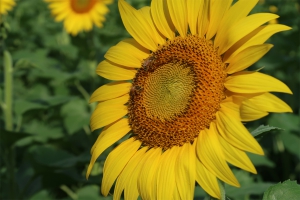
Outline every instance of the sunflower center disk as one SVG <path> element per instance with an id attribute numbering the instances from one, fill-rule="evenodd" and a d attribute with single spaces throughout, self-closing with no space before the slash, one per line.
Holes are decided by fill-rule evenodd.
<path id="1" fill-rule="evenodd" d="M 158 69 L 149 75 L 147 79 L 143 88 L 144 90 L 143 98 L 147 116 L 153 119 L 162 121 L 167 120 L 169 121 L 176 118 L 176 116 L 184 112 L 187 106 L 194 87 L 193 73 L 191 72 L 191 68 L 184 64 L 178 63 L 169 63 L 162 66 Z"/>
<path id="2" fill-rule="evenodd" d="M 224 82 L 226 77 L 225 66 L 211 42 L 197 36 L 190 35 L 184 38 L 177 36 L 174 40 L 168 41 L 149 56 L 142 64 L 133 81 L 133 86 L 130 93 L 130 100 L 128 106 L 128 117 L 134 136 L 146 146 L 153 147 L 160 147 L 166 150 L 174 146 L 182 146 L 184 143 L 191 142 L 196 138 L 201 130 L 209 127 L 210 122 L 215 119 L 215 114 L 220 107 L 220 102 L 225 98 L 224 93 Z"/>
<path id="3" fill-rule="evenodd" d="M 84 13 L 88 12 L 92 9 L 96 2 L 96 0 L 72 0 L 70 1 L 72 10 L 77 13 Z"/>

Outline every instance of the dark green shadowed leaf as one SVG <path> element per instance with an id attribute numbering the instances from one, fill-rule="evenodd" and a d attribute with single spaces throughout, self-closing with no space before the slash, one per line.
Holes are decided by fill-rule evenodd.
<path id="1" fill-rule="evenodd" d="M 43 190 L 33 195 L 29 200 L 51 200 L 54 198 L 50 196 L 47 190 Z"/>
<path id="2" fill-rule="evenodd" d="M 246 152 L 248 156 L 252 162 L 255 166 L 265 166 L 273 168 L 275 165 L 274 163 L 265 156 L 261 156 L 261 155 L 254 154 L 247 152 Z"/>
<path id="3" fill-rule="evenodd" d="M 226 195 L 231 199 L 237 200 L 248 199 L 249 195 L 262 195 L 265 190 L 272 185 L 274 184 L 265 182 L 264 183 L 255 181 L 253 176 L 248 172 L 235 169 L 232 170 L 238 180 L 240 184 L 240 188 L 235 187 L 227 184 L 225 185 Z"/>
<path id="4" fill-rule="evenodd" d="M 20 140 L 29 136 L 32 136 L 32 134 L 20 132 L 15 132 L 4 130 L 0 130 L 1 132 L 1 139 L 0 141 L 1 145 L 7 146 L 8 147 L 12 145 L 16 142 Z"/>
<path id="5" fill-rule="evenodd" d="M 77 160 L 77 157 L 61 149 L 57 149 L 51 146 L 39 146 L 37 147 L 32 149 L 33 157 L 36 162 L 45 166 L 53 167 L 64 168 L 70 167 L 76 164 Z"/>
<path id="6" fill-rule="evenodd" d="M 282 128 L 274 127 L 268 125 L 264 126 L 266 125 L 260 125 L 258 128 L 251 132 L 252 135 L 256 138 L 261 137 L 263 134 L 264 133 L 274 129 L 280 130 Z"/>
<path id="7" fill-rule="evenodd" d="M 270 125 L 274 125 L 278 126 L 282 129 L 287 130 L 285 131 L 289 131 L 293 130 L 296 131 L 298 130 L 299 132 L 300 123 L 299 116 L 295 115 L 296 114 L 285 113 L 279 114 L 273 114 L 268 121 L 268 122 Z"/>
<path id="8" fill-rule="evenodd" d="M 24 129 L 26 132 L 33 133 L 28 137 L 18 141 L 16 144 L 18 146 L 25 146 L 35 142 L 45 143 L 51 139 L 58 139 L 63 137 L 64 136 L 62 128 L 56 125 L 41 122 L 37 120 L 33 120 L 33 121 L 29 123 L 24 125 Z"/>
<path id="9" fill-rule="evenodd" d="M 279 135 L 283 143 L 285 148 L 291 153 L 295 155 L 300 159 L 300 146 L 299 148 L 300 142 L 300 136 L 298 136 L 298 135 L 286 132 L 283 133 Z"/>
<path id="10" fill-rule="evenodd" d="M 299 200 L 300 194 L 300 185 L 297 184 L 296 181 L 287 180 L 282 183 L 279 183 L 268 188 L 268 190 L 264 192 L 263 200 Z"/>
<path id="11" fill-rule="evenodd" d="M 23 115 L 26 112 L 31 110 L 42 109 L 47 109 L 52 106 L 56 106 L 57 105 L 62 104 L 73 99 L 72 97 L 62 96 L 54 96 L 52 97 L 45 97 L 41 99 L 31 100 L 32 101 L 22 99 L 18 99 L 15 101 L 14 110 L 15 114 L 19 116 Z"/>

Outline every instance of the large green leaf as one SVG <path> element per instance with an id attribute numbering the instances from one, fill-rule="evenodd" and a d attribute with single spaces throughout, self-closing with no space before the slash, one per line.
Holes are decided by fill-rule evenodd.
<path id="1" fill-rule="evenodd" d="M 300 194 L 300 185 L 298 185 L 296 181 L 287 180 L 282 183 L 279 183 L 275 185 L 269 187 L 267 191 L 265 191 L 263 198 L 263 200 L 299 200 Z"/>

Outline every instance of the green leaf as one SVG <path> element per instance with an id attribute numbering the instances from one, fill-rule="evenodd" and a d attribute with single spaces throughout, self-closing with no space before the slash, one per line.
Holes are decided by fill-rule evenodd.
<path id="1" fill-rule="evenodd" d="M 239 188 L 231 187 L 233 188 L 229 188 L 225 191 L 227 191 L 227 195 L 235 199 L 246 199 L 245 197 L 251 194 L 252 195 L 260 195 L 264 193 L 264 191 L 272 185 L 273 185 L 273 183 L 259 182 L 257 183 L 252 183 L 243 185 Z"/>
<path id="2" fill-rule="evenodd" d="M 42 200 L 40 199 L 47 200 L 53 200 L 53 197 L 50 196 L 48 191 L 47 190 L 44 190 L 40 191 L 32 196 L 29 200 Z"/>
<path id="3" fill-rule="evenodd" d="M 45 109 L 49 106 L 43 105 L 43 104 L 31 101 L 24 100 L 20 99 L 17 99 L 15 102 L 14 110 L 15 114 L 20 116 L 26 112 L 30 110 L 37 109 Z"/>
<path id="4" fill-rule="evenodd" d="M 18 146 L 23 146 L 28 145 L 35 141 L 38 142 L 44 143 L 48 141 L 50 139 L 59 139 L 63 137 L 64 137 L 63 130 L 62 132 L 62 127 L 55 125 L 54 127 L 53 125 L 48 123 L 46 124 L 37 120 L 34 120 L 29 123 L 25 124 L 24 125 L 24 130 L 27 132 L 32 133 L 31 136 L 20 140 L 15 144 Z"/>
<path id="5" fill-rule="evenodd" d="M 0 130 L 1 132 L 1 138 L 0 143 L 3 145 L 8 147 L 12 145 L 16 142 L 26 137 L 31 136 L 32 136 L 32 134 L 20 132 L 15 132 L 4 130 Z"/>
<path id="6" fill-rule="evenodd" d="M 246 152 L 248 156 L 251 160 L 255 166 L 265 166 L 273 168 L 275 165 L 274 163 L 265 156 L 261 156 L 261 155 L 254 154 L 247 152 Z"/>
<path id="7" fill-rule="evenodd" d="M 247 196 L 251 195 L 259 195 L 263 194 L 264 191 L 274 183 L 266 183 L 256 182 L 254 181 L 254 177 L 248 172 L 242 170 L 232 169 L 232 171 L 239 182 L 241 186 L 239 188 L 226 184 L 225 186 L 226 194 L 230 199 L 232 198 L 238 200 L 243 199 L 247 199 Z"/>
<path id="8" fill-rule="evenodd" d="M 200 197 L 198 198 L 208 196 L 206 192 L 201 188 L 203 187 L 201 187 L 197 184 L 196 184 L 194 196 L 196 197 Z"/>
<path id="9" fill-rule="evenodd" d="M 264 192 L 263 200 L 299 200 L 300 194 L 300 185 L 298 185 L 296 181 L 287 180 L 282 183 L 279 183 L 268 188 L 268 190 Z"/>
<path id="10" fill-rule="evenodd" d="M 69 134 L 72 134 L 84 127 L 85 125 L 86 127 L 89 123 L 90 114 L 88 113 L 87 108 L 87 102 L 83 100 L 78 98 L 79 99 L 75 99 L 67 103 L 62 107 L 61 111 L 62 117 L 63 115 L 64 124 Z"/>
<path id="11" fill-rule="evenodd" d="M 52 96 L 46 97 L 41 100 L 45 101 L 49 106 L 54 106 L 59 105 L 65 103 L 74 99 L 74 97 L 68 96 L 63 96 L 55 95 L 57 96 Z"/>
<path id="12" fill-rule="evenodd" d="M 27 49 L 23 49 L 16 51 L 13 55 L 14 58 L 18 60 L 20 59 L 24 60 L 22 62 L 24 63 L 25 60 L 27 60 L 30 66 L 19 66 L 19 62 L 18 65 L 18 67 L 29 67 L 31 66 L 39 68 L 49 67 L 57 63 L 57 61 L 48 57 L 47 55 L 49 52 L 49 50 L 47 49 L 36 49 L 35 51 L 31 51 Z M 24 59 L 25 58 L 27 59 Z"/>
<path id="13" fill-rule="evenodd" d="M 281 113 L 279 114 L 273 114 L 270 118 L 268 122 L 269 124 L 278 126 L 285 130 L 289 131 L 291 130 L 295 130 L 295 131 L 299 130 L 300 124 L 299 116 L 295 115 L 296 114 L 285 113 Z"/>
<path id="14" fill-rule="evenodd" d="M 77 158 L 73 155 L 61 149 L 57 149 L 52 146 L 39 146 L 32 149 L 32 152 L 37 163 L 47 166 L 52 167 L 56 167 L 63 168 L 70 167 L 76 164 L 77 160 Z"/>
<path id="15" fill-rule="evenodd" d="M 77 191 L 77 196 L 78 196 L 77 200 L 88 200 L 86 199 L 93 200 L 97 200 L 102 199 L 100 195 L 100 190 L 98 185 L 88 185 L 90 186 L 86 186 L 82 188 Z M 111 197 L 109 198 L 102 198 L 105 199 L 112 199 Z"/>
<path id="16" fill-rule="evenodd" d="M 296 135 L 291 133 L 286 132 L 279 135 L 286 149 L 291 153 L 295 154 L 300 160 L 300 151 L 299 147 L 300 141 L 300 137 Z"/>
<path id="17" fill-rule="evenodd" d="M 266 125 L 260 125 L 258 128 L 251 132 L 252 135 L 257 138 L 257 137 L 261 137 L 263 133 L 267 132 L 274 129 L 280 130 L 282 128 L 274 127 L 268 125 L 264 126 Z"/>

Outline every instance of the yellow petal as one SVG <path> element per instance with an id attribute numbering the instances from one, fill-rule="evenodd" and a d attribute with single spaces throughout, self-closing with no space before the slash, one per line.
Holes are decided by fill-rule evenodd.
<path id="1" fill-rule="evenodd" d="M 167 0 L 168 8 L 170 15 L 170 16 L 175 27 L 181 36 L 184 37 L 186 36 L 187 32 L 188 25 L 187 20 L 187 7 L 186 0 L 175 0 L 177 1 L 171 0 Z"/>
<path id="2" fill-rule="evenodd" d="M 116 98 L 126 94 L 129 93 L 130 89 L 132 85 L 131 83 L 123 81 L 118 81 L 120 82 L 113 82 L 106 84 L 102 86 L 96 90 L 94 92 L 91 96 L 89 103 L 92 103 L 98 101 L 102 101 Z"/>
<path id="3" fill-rule="evenodd" d="M 114 99 L 105 101 L 98 104 L 96 108 L 91 117 L 90 124 L 92 131 L 94 131 L 94 130 L 102 127 L 114 122 L 115 121 L 121 118 L 126 115 L 128 111 L 127 106 L 122 105 L 125 104 L 129 99 L 129 95 L 124 95 L 124 96 Z"/>
<path id="4" fill-rule="evenodd" d="M 93 113 L 90 122 L 91 130 L 93 131 L 97 129 L 101 128 L 107 125 L 116 121 L 126 115 L 128 111 L 127 106 L 114 106 L 116 107 L 111 107 L 104 109 L 99 109 L 98 111 Z"/>
<path id="5" fill-rule="evenodd" d="M 268 115 L 268 112 L 265 111 L 257 108 L 257 107 L 249 102 L 250 101 L 245 100 L 241 105 L 240 109 L 240 113 L 241 121 L 247 122 L 248 121 L 253 121 L 264 117 Z"/>
<path id="6" fill-rule="evenodd" d="M 209 24 L 207 32 L 206 37 L 207 40 L 211 39 L 216 33 L 220 23 L 224 15 L 229 8 L 232 3 L 232 0 L 224 0 L 220 1 L 216 0 L 211 0 L 210 3 L 210 9 Z"/>
<path id="7" fill-rule="evenodd" d="M 104 196 L 108 195 L 109 191 L 116 179 L 124 168 L 125 166 L 132 157 L 137 151 L 141 144 L 141 142 L 132 138 L 130 138 L 122 143 L 111 152 L 108 156 L 104 164 L 103 175 L 102 183 L 101 187 L 101 191 Z"/>
<path id="8" fill-rule="evenodd" d="M 156 28 L 153 20 L 152 19 L 151 15 L 150 8 L 149 6 L 144 6 L 146 7 L 143 7 L 139 10 L 138 11 L 142 13 L 142 17 L 143 15 L 148 25 L 150 26 L 153 33 L 152 36 L 156 43 L 157 44 L 161 44 L 161 45 L 165 43 L 166 41 L 164 36 L 160 34 Z"/>
<path id="9" fill-rule="evenodd" d="M 103 152 L 105 150 L 110 146 L 119 140 L 123 137 L 131 130 L 128 123 L 128 118 L 124 118 L 105 128 L 98 137 L 95 143 L 91 149 L 91 151 L 92 157 L 86 174 L 86 178 L 88 178 L 94 164 L 97 159 Z"/>
<path id="10" fill-rule="evenodd" d="M 257 109 L 260 109 L 264 111 L 271 112 L 276 112 L 280 113 L 285 112 L 292 112 L 292 109 L 283 101 L 274 95 L 270 93 L 265 93 L 260 95 L 259 95 L 249 99 L 247 101 L 251 102 Z"/>
<path id="11" fill-rule="evenodd" d="M 173 39 L 175 36 L 175 28 L 170 18 L 168 11 L 167 4 L 166 0 L 152 0 L 151 3 L 151 15 L 154 22 L 157 28 L 166 38 Z"/>
<path id="12" fill-rule="evenodd" d="M 96 73 L 101 76 L 107 79 L 112 80 L 129 80 L 133 79 L 136 73 L 136 70 L 132 70 L 128 69 L 123 66 L 113 63 L 107 60 L 103 60 L 105 61 L 100 62 L 98 66 L 97 65 Z"/>
<path id="13" fill-rule="evenodd" d="M 136 160 L 138 163 L 138 164 L 134 170 L 131 176 L 130 176 L 128 184 L 125 186 L 124 199 L 137 199 L 139 195 L 137 187 L 137 180 L 140 174 L 141 168 L 142 167 L 141 162 L 143 162 L 145 160 L 143 156 L 146 154 L 141 154 L 139 158 L 136 158 Z M 148 148 L 146 147 L 142 149 L 143 151 L 143 149 L 147 150 Z"/>
<path id="14" fill-rule="evenodd" d="M 194 0 L 187 0 L 188 19 L 189 29 L 192 35 L 193 35 L 197 34 L 198 18 L 200 7 L 202 8 L 203 6 L 204 1 Z"/>
<path id="15" fill-rule="evenodd" d="M 115 186 L 113 198 L 117 200 L 118 198 L 119 200 L 124 189 L 125 189 L 124 195 L 125 199 L 133 199 L 131 200 L 137 199 L 138 195 L 137 184 L 137 179 L 132 180 L 134 176 L 136 178 L 139 173 L 140 172 L 136 169 L 139 163 L 142 159 L 146 152 L 147 148 L 142 148 L 136 152 L 128 162 L 128 163 L 124 168 L 118 178 Z M 133 181 L 135 181 L 135 185 L 128 184 Z M 130 194 L 127 193 L 130 192 Z"/>
<path id="16" fill-rule="evenodd" d="M 179 147 L 175 146 L 170 149 L 167 150 L 162 154 L 159 166 L 158 173 L 158 174 L 156 178 L 156 191 L 157 199 L 171 199 L 176 188 L 175 175 L 175 165 L 179 152 Z"/>
<path id="17" fill-rule="evenodd" d="M 139 193 L 142 199 L 149 200 L 156 199 L 156 192 L 155 194 L 156 186 L 156 181 L 157 171 L 159 167 L 162 150 L 160 148 L 156 148 L 156 149 L 153 148 L 146 152 L 145 158 L 146 156 L 147 158 L 142 165 L 141 171 L 138 180 L 138 185 L 137 183 Z"/>
<path id="18" fill-rule="evenodd" d="M 257 61 L 267 53 L 273 46 L 272 44 L 260 44 L 262 45 L 257 45 L 249 47 L 245 49 L 238 54 L 233 58 L 232 59 L 230 63 L 226 69 L 227 73 L 230 74 L 240 71 L 241 71 L 247 68 Z"/>
<path id="19" fill-rule="evenodd" d="M 237 22 L 246 17 L 256 4 L 257 4 L 258 0 L 238 0 L 233 6 L 229 8 L 228 12 L 226 13 L 221 21 L 217 31 L 216 37 L 214 41 L 214 46 L 217 47 L 219 46 L 221 40 L 226 39 L 227 35 L 226 36 L 225 32 L 237 23 Z"/>
<path id="20" fill-rule="evenodd" d="M 268 13 L 260 13 L 256 14 L 253 14 L 247 17 L 240 20 L 237 24 L 232 27 L 225 33 L 227 37 L 226 36 L 227 40 L 221 40 L 219 47 L 219 51 L 218 49 L 219 54 L 222 54 L 238 41 L 245 36 L 263 24 L 271 20 L 279 17 L 280 16 L 274 14 Z"/>
<path id="21" fill-rule="evenodd" d="M 209 171 L 200 161 L 201 160 L 196 159 L 196 180 L 201 187 L 212 197 L 220 199 L 221 197 L 220 189 L 218 183 L 216 176 Z"/>
<path id="22" fill-rule="evenodd" d="M 232 116 L 238 119 L 240 119 L 240 105 L 238 103 L 234 102 L 234 98 L 232 97 L 227 97 L 224 102 L 223 100 L 220 105 L 221 107 L 222 108 Z"/>
<path id="23" fill-rule="evenodd" d="M 225 159 L 232 164 L 240 168 L 253 173 L 255 174 L 257 173 L 255 168 L 251 161 L 245 152 L 235 147 L 230 144 L 225 140 L 221 137 L 219 137 L 220 144 L 221 144 L 223 148 L 222 148 L 225 155 Z"/>
<path id="24" fill-rule="evenodd" d="M 177 188 L 179 193 L 180 199 L 184 199 L 187 200 L 191 199 L 192 200 L 194 196 L 195 182 L 195 170 L 196 172 L 195 165 L 195 160 L 196 156 L 194 147 L 189 143 L 187 143 L 180 147 L 180 149 L 179 156 L 178 156 L 175 167 L 176 179 Z"/>
<path id="25" fill-rule="evenodd" d="M 134 39 L 130 38 L 131 39 L 126 39 L 120 42 L 116 45 L 110 48 L 107 52 L 104 57 L 114 63 L 124 66 L 132 68 L 140 68 L 141 66 L 142 61 L 148 57 L 150 52 L 135 41 Z"/>
<path id="26" fill-rule="evenodd" d="M 273 91 L 274 92 L 280 92 L 292 94 L 291 90 L 282 82 L 275 78 L 271 76 L 258 72 L 242 71 L 244 72 L 239 72 L 226 78 L 226 80 L 224 84 L 227 89 L 233 92 L 242 93 L 256 93 Z"/>
<path id="27" fill-rule="evenodd" d="M 198 31 L 197 31 L 200 37 L 204 37 L 205 33 L 206 34 L 209 23 L 209 9 L 210 1 L 199 1 L 201 2 L 199 11 L 198 20 Z"/>
<path id="28" fill-rule="evenodd" d="M 177 186 L 175 190 L 174 188 L 174 192 L 173 195 L 172 200 L 182 200 L 179 193 L 178 188 Z"/>
<path id="29" fill-rule="evenodd" d="M 124 25 L 126 29 L 133 38 L 140 44 L 146 48 L 152 50 L 150 51 L 155 51 L 157 48 L 157 44 L 153 36 L 154 35 L 158 34 L 147 22 L 147 21 L 140 11 L 138 11 L 131 6 L 126 2 L 123 0 L 119 0 L 118 2 L 120 14 Z"/>
<path id="30" fill-rule="evenodd" d="M 278 32 L 283 31 L 290 30 L 291 28 L 287 26 L 279 24 L 273 24 L 275 25 L 271 25 L 261 26 L 259 27 L 243 38 L 237 42 L 230 48 L 226 52 L 223 57 L 223 61 L 227 63 L 230 63 L 232 58 L 240 52 L 245 49 L 251 46 L 262 44 L 274 34 Z"/>
<path id="31" fill-rule="evenodd" d="M 240 121 L 235 118 L 233 118 L 225 112 L 221 108 L 219 112 L 216 113 L 216 118 L 218 131 L 223 138 L 229 143 L 234 146 L 242 150 L 243 150 L 257 154 L 263 155 L 264 154 L 262 149 L 258 143 L 248 131 Z"/>
<path id="32" fill-rule="evenodd" d="M 201 131 L 198 137 L 197 143 L 197 147 L 196 149 L 198 157 L 205 167 L 213 174 L 223 181 L 229 184 L 234 186 L 239 187 L 239 184 L 237 180 L 228 166 L 225 160 L 224 154 L 221 147 L 220 143 L 219 143 L 217 131 L 215 126 L 216 126 L 214 122 L 212 122 L 210 126 L 210 129 Z"/>

